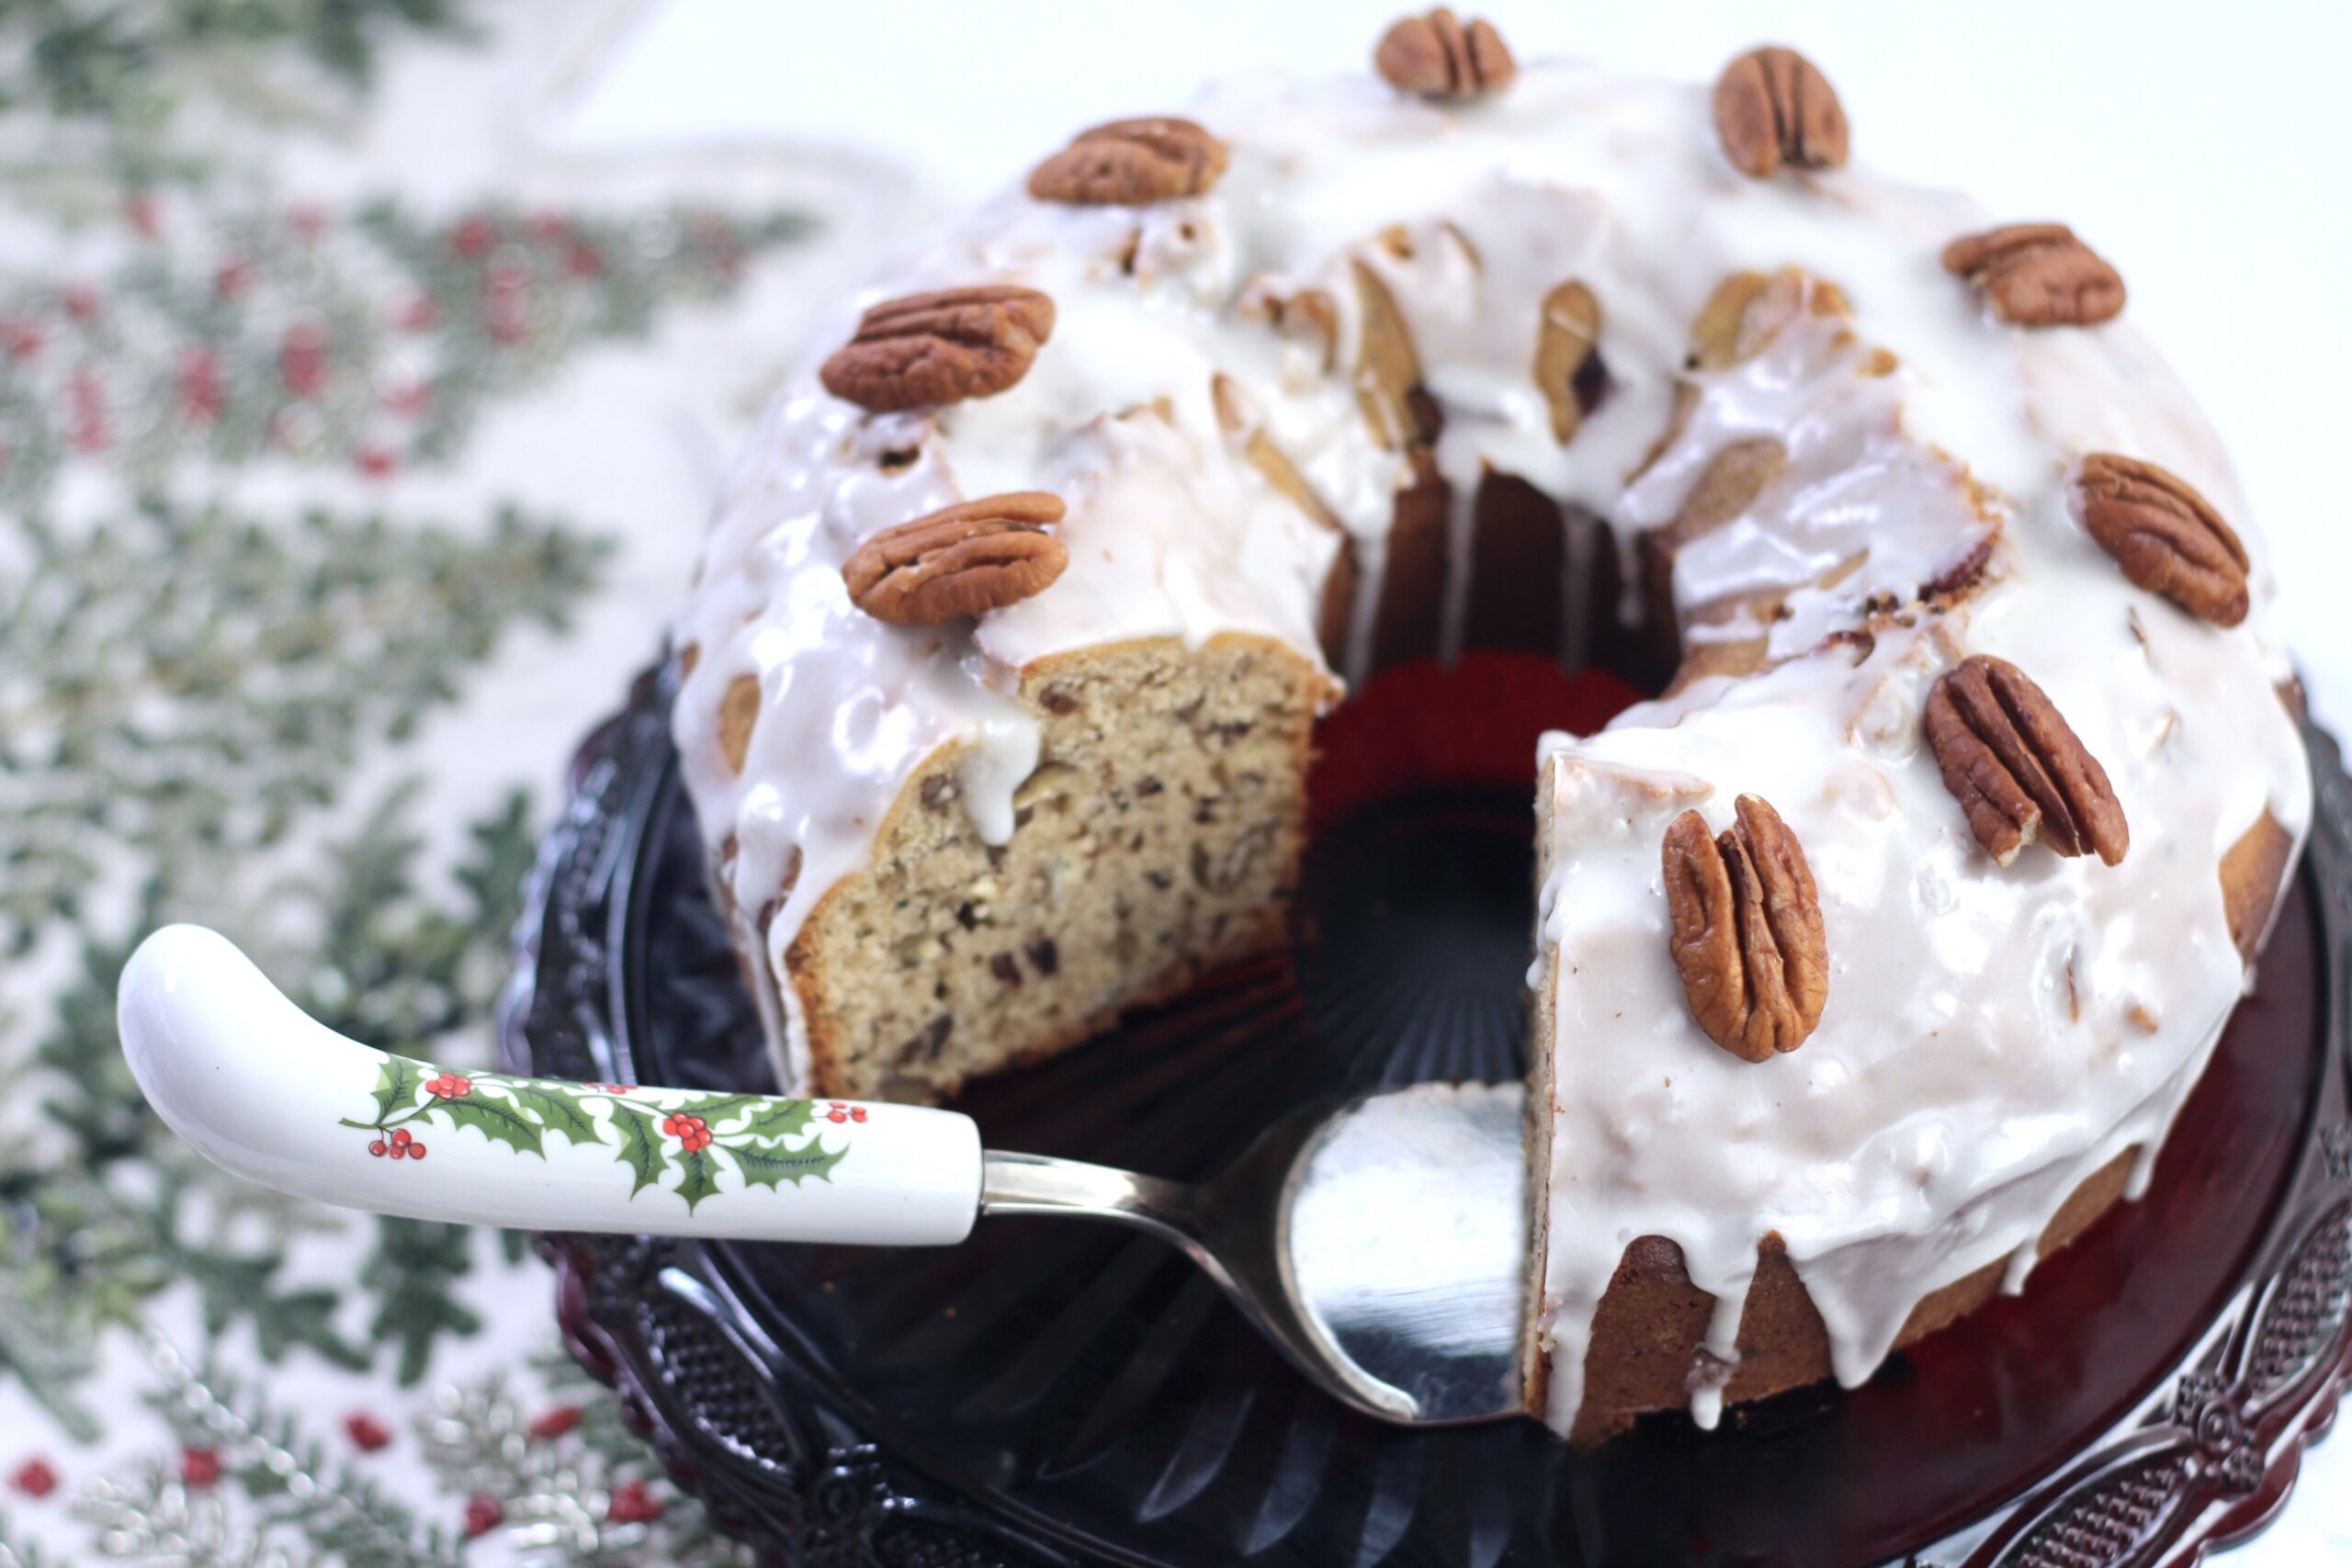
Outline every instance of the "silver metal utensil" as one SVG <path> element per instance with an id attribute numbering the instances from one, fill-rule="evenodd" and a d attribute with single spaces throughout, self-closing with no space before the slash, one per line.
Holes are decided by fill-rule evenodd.
<path id="1" fill-rule="evenodd" d="M 941 1245 L 963 1240 L 978 1216 L 1019 1214 L 1100 1219 L 1158 1235 L 1191 1257 L 1309 1379 L 1343 1403 L 1383 1419 L 1419 1426 L 1488 1421 L 1522 1412 L 1518 1349 L 1528 1251 L 1521 1086 L 1421 1086 L 1341 1100 L 1283 1117 L 1216 1178 L 1190 1185 L 1080 1162 L 983 1149 L 978 1126 L 967 1116 L 934 1109 L 465 1073 L 364 1046 L 309 1019 L 223 937 L 189 925 L 151 935 L 126 967 L 118 1006 L 130 1068 L 157 1112 L 200 1153 L 235 1174 L 288 1193 L 364 1210 L 444 1221 L 531 1228 L 884 1245 Z"/>

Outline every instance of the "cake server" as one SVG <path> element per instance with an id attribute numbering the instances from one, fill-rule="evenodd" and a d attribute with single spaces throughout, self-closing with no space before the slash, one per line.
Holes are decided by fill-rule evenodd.
<path id="1" fill-rule="evenodd" d="M 333 1032 L 303 1013 L 223 936 L 179 924 L 149 936 L 126 966 L 118 1000 L 120 1034 L 130 1067 L 156 1112 L 200 1154 L 237 1176 L 294 1195 L 362 1210 L 430 1220 L 526 1228 L 888 1246 L 955 1244 L 984 1215 L 1047 1215 L 1101 1219 L 1149 1233 L 1183 1250 L 1317 1385 L 1357 1410 L 1400 1424 L 1459 1424 L 1520 1414 L 1519 1337 L 1527 1251 L 1521 1086 L 1420 1086 L 1312 1106 L 1277 1121 L 1216 1178 L 1192 1185 L 1080 1162 L 985 1149 L 972 1119 L 946 1110 L 463 1073 L 377 1050 Z"/>

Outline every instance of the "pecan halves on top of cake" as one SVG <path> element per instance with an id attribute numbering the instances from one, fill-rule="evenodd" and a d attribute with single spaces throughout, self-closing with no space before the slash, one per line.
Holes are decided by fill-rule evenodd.
<path id="1" fill-rule="evenodd" d="M 1403 17 L 1388 28 L 1376 47 L 1374 64 L 1384 79 L 1401 91 L 1436 98 L 1464 98 L 1502 90 L 1516 77 L 1516 62 L 1495 27 L 1481 17 L 1464 26 L 1449 8 L 1440 7 L 1422 16 Z"/>
<path id="2" fill-rule="evenodd" d="M 2120 273 L 2061 223 L 2030 223 L 2007 226 L 1951 241 L 1940 254 L 1944 268 L 1973 283 L 2001 320 L 2022 326 L 2089 325 L 2106 321 L 2122 311 L 2127 293 Z"/>
<path id="3" fill-rule="evenodd" d="M 1014 492 L 956 504 L 888 529 L 865 541 L 843 564 L 842 575 L 854 603 L 869 615 L 897 625 L 931 625 L 973 617 L 1036 594 L 1057 578 L 1068 565 L 1067 549 L 1043 527 L 1064 518 L 1064 502 L 1052 493 Z"/>
<path id="4" fill-rule="evenodd" d="M 2091 453 L 2080 460 L 2073 483 L 2074 506 L 2085 530 L 2119 564 L 2132 583 L 2173 601 L 2192 614 L 2223 627 L 2237 626 L 2249 611 L 2249 556 L 2236 534 L 2198 490 L 2160 466 L 2110 453 Z"/>
<path id="5" fill-rule="evenodd" d="M 1020 382 L 1054 328 L 1056 312 L 1051 299 L 1037 290 L 1012 284 L 947 289 L 885 301 L 866 310 L 852 341 L 825 360 L 820 378 L 829 392 L 876 413 L 945 404 L 999 393 Z"/>
<path id="6" fill-rule="evenodd" d="M 1026 188 L 1036 199 L 1072 205 L 1141 205 L 1201 195 L 1212 188 L 1228 165 L 1226 145 L 1192 120 L 1172 117 L 1148 117 L 1114 121 L 1089 129 L 1032 171 Z"/>
<path id="7" fill-rule="evenodd" d="M 1826 940 L 1818 896 L 1803 848 L 1772 807 L 1758 796 L 1743 795 L 1736 801 L 1736 826 L 1713 837 L 1697 810 L 1686 811 L 1670 825 L 1664 840 L 1662 857 L 1672 954 L 1695 1020 L 1714 1043 L 1752 1064 L 1797 1048 L 1818 1024 L 1828 988 Z"/>
<path id="8" fill-rule="evenodd" d="M 1720 144 L 1731 164 L 1751 178 L 1769 178 L 1785 166 L 1812 169 L 1843 167 L 1849 154 L 1849 127 L 1837 94 L 1820 70 L 1794 50 L 1776 46 L 1755 49 L 1731 61 L 1718 79 L 1713 91 L 1713 120 Z"/>
<path id="9" fill-rule="evenodd" d="M 2121 861 L 2129 846 L 2128 823 L 2107 775 L 2039 685 L 2012 663 L 1990 656 L 1975 654 L 1939 678 L 1930 691 L 1924 713 L 1925 732 L 1947 788 L 1962 805 L 1976 840 L 2004 867 L 2027 845 L 2038 841 L 2069 858 L 2095 852 L 2109 866 Z"/>

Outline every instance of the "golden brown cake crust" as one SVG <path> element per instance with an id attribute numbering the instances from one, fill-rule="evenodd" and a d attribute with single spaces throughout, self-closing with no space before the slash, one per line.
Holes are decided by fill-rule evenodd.
<path id="1" fill-rule="evenodd" d="M 1690 1281 L 1679 1248 L 1665 1238 L 1645 1235 L 1629 1245 L 1595 1314 L 1586 1364 L 1586 1391 L 1571 1440 L 1583 1446 L 1612 1437 L 1645 1411 L 1684 1408 L 1716 1299 Z M 1758 1249 L 1758 1269 L 1737 1330 L 1739 1360 L 1724 1392 L 1726 1403 L 1745 1403 L 1815 1382 L 1833 1376 L 1827 1331 L 1777 1235 L 1768 1235 Z M 2079 1184 L 2043 1231 L 2037 1251 L 2045 1258 L 2074 1240 L 2124 1195 L 2138 1150 L 2128 1148 Z M 1894 1342 L 1900 1349 L 1949 1325 L 1988 1301 L 1999 1290 L 2007 1260 L 2001 1258 L 1921 1298 Z M 1529 1388 L 1530 1410 L 1540 1414 L 1545 1393 L 1544 1362 L 1535 1360 Z"/>

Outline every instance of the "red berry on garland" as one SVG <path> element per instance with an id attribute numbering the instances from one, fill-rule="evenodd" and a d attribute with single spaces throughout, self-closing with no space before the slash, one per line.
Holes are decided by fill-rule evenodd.
<path id="1" fill-rule="evenodd" d="M 661 1517 L 666 1506 L 662 1500 L 653 1494 L 648 1483 L 641 1480 L 632 1480 L 616 1486 L 613 1491 L 607 1510 L 607 1521 L 617 1524 L 650 1523 Z"/>
<path id="2" fill-rule="evenodd" d="M 322 328 L 312 322 L 300 322 L 288 330 L 283 340 L 279 355 L 280 378 L 289 392 L 300 397 L 314 397 L 324 389 L 327 377 L 326 335 Z"/>
<path id="3" fill-rule="evenodd" d="M 20 318 L 0 318 L 0 351 L 5 351 L 11 360 L 20 362 L 31 359 L 39 354 L 45 340 L 41 329 L 35 322 Z"/>
<path id="4" fill-rule="evenodd" d="M 390 1145 L 384 1141 L 380 1139 L 370 1142 L 368 1145 L 368 1151 L 374 1157 L 384 1157 L 387 1154 Z"/>
<path id="5" fill-rule="evenodd" d="M 537 1417 L 528 1425 L 527 1433 L 532 1439 L 545 1441 L 559 1438 L 575 1430 L 582 1423 L 584 1413 L 579 1405 L 562 1404 L 552 1407 Z"/>
<path id="6" fill-rule="evenodd" d="M 36 1456 L 26 1461 L 10 1477 L 10 1485 L 26 1495 L 36 1499 L 47 1496 L 56 1489 L 60 1479 L 56 1471 L 45 1459 Z"/>
<path id="7" fill-rule="evenodd" d="M 179 377 L 179 397 L 182 410 L 189 418 L 208 422 L 219 417 L 224 404 L 225 395 L 218 355 L 207 348 L 195 348 L 184 354 Z"/>
<path id="8" fill-rule="evenodd" d="M 574 240 L 566 247 L 564 261 L 565 271 L 572 277 L 584 279 L 596 277 L 604 272 L 604 260 L 601 252 L 584 241 Z"/>
<path id="9" fill-rule="evenodd" d="M 188 1447 L 182 1450 L 178 1468 L 182 1482 L 192 1488 L 208 1488 L 219 1483 L 222 1469 L 219 1450 L 207 1447 Z"/>
<path id="10" fill-rule="evenodd" d="M 429 330 L 438 322 L 439 308 L 430 296 L 419 294 L 411 298 L 396 311 L 394 323 L 404 330 L 416 331 Z"/>
<path id="11" fill-rule="evenodd" d="M 387 1447 L 391 1442 L 391 1434 L 371 1413 L 357 1411 L 347 1416 L 345 1422 L 345 1430 L 354 1445 L 364 1452 L 376 1452 Z"/>
<path id="12" fill-rule="evenodd" d="M 478 1494 L 468 1499 L 463 1515 L 463 1531 L 469 1539 L 479 1538 L 498 1526 L 503 1519 L 503 1507 L 497 1499 L 487 1494 Z"/>
<path id="13" fill-rule="evenodd" d="M 483 321 L 491 339 L 502 344 L 516 344 L 529 334 L 528 274 L 493 269 L 483 296 Z"/>
<path id="14" fill-rule="evenodd" d="M 159 209 L 153 196 L 142 191 L 134 193 L 126 197 L 124 204 L 124 215 L 130 227 L 143 238 L 154 238 L 159 234 L 161 228 Z"/>
<path id="15" fill-rule="evenodd" d="M 96 289 L 85 283 L 75 283 L 67 286 L 61 293 L 60 301 L 66 313 L 77 321 L 88 322 L 97 315 L 99 308 L 99 298 Z"/>
<path id="16" fill-rule="evenodd" d="M 379 479 L 390 476 L 397 468 L 397 460 L 390 449 L 380 445 L 369 444 L 359 448 L 355 457 L 355 463 L 359 471 L 368 478 Z"/>
<path id="17" fill-rule="evenodd" d="M 324 231 L 328 222 L 328 215 L 325 208 L 318 202 L 303 202 L 293 205 L 288 211 L 288 225 L 294 232 L 305 238 L 314 238 Z"/>
<path id="18" fill-rule="evenodd" d="M 112 432 L 103 388 L 96 375 L 86 369 L 76 370 L 68 381 L 67 393 L 71 416 L 70 440 L 76 449 L 88 454 L 102 451 L 111 445 Z"/>
<path id="19" fill-rule="evenodd" d="M 217 269 L 213 279 L 215 294 L 222 299 L 232 299 L 243 293 L 252 282 L 254 268 L 249 259 L 233 256 Z"/>

